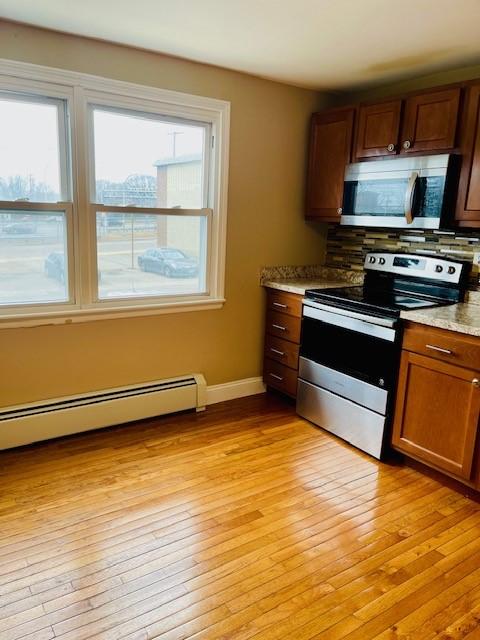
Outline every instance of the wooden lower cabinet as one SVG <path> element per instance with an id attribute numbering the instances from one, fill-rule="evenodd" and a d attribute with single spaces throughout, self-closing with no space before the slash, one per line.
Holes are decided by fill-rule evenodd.
<path id="1" fill-rule="evenodd" d="M 295 370 L 267 358 L 264 360 L 264 381 L 267 386 L 270 386 L 292 397 L 296 397 L 297 386 L 298 370 Z"/>
<path id="2" fill-rule="evenodd" d="M 273 289 L 267 289 L 267 307 L 265 333 L 264 362 L 263 378 L 266 385 L 276 389 L 292 397 L 296 397 L 301 323 L 302 296 Z"/>
<path id="3" fill-rule="evenodd" d="M 402 353 L 398 384 L 392 439 L 393 447 L 406 454 L 438 470 L 443 471 L 469 484 L 478 486 L 478 435 L 480 411 L 480 361 L 476 370 L 462 365 L 462 357 L 450 350 L 452 362 L 445 362 L 446 353 L 438 350 L 439 357 L 427 356 L 404 349 Z M 419 332 L 426 340 L 426 345 L 433 346 L 440 330 L 432 330 L 432 338 L 426 336 L 424 326 Z"/>

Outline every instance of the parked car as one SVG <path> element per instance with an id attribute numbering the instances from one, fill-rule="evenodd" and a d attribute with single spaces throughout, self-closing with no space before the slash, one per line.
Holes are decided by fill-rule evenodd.
<path id="1" fill-rule="evenodd" d="M 64 284 L 65 278 L 65 269 L 64 254 L 57 252 L 51 252 L 47 257 L 44 264 L 45 273 L 47 277 L 54 278 L 60 282 Z"/>
<path id="2" fill-rule="evenodd" d="M 57 252 L 51 252 L 47 257 L 45 261 L 44 266 L 45 273 L 47 277 L 54 278 L 63 284 L 65 281 L 65 269 L 64 254 Z M 100 271 L 98 273 L 98 282 L 100 283 L 102 280 L 102 275 Z"/>
<path id="3" fill-rule="evenodd" d="M 153 272 L 165 275 L 167 277 L 192 277 L 198 275 L 198 261 L 189 257 L 179 249 L 166 247 L 146 250 L 142 255 L 138 256 L 138 264 L 141 270 Z"/>
<path id="4" fill-rule="evenodd" d="M 8 224 L 3 227 L 3 232 L 9 234 L 21 234 L 25 235 L 28 234 L 35 233 L 36 229 L 34 223 L 22 222 L 12 223 Z"/>

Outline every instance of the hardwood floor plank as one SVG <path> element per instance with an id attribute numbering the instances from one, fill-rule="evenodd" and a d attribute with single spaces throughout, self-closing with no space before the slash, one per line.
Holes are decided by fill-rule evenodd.
<path id="1" fill-rule="evenodd" d="M 480 616 L 480 505 L 412 469 L 376 461 L 296 416 L 292 405 L 275 396 L 258 396 L 212 406 L 203 414 L 186 413 L 98 431 L 0 453 L 0 640 L 183 640 L 268 640 L 290 638 L 297 640 L 425 640 L 475 637 Z"/>

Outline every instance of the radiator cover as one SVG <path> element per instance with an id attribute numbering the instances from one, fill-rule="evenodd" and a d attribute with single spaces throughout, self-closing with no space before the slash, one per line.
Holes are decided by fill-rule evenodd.
<path id="1" fill-rule="evenodd" d="M 0 410 L 0 449 L 6 449 L 39 441 L 58 437 L 189 409 L 204 410 L 206 402 L 206 382 L 202 374 L 193 374 L 186 376 L 71 396 L 4 408 Z"/>

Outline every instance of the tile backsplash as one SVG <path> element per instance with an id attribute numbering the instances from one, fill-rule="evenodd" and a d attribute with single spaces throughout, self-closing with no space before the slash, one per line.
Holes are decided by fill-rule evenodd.
<path id="1" fill-rule="evenodd" d="M 475 251 L 480 253 L 480 230 L 475 232 L 455 231 L 433 231 L 393 229 L 379 229 L 359 227 L 345 227 L 331 224 L 328 229 L 326 266 L 358 270 L 362 269 L 365 255 L 367 252 L 383 250 L 443 256 L 472 262 Z M 471 285 L 476 288 L 480 285 L 478 267 L 474 267 L 471 278 Z"/>

